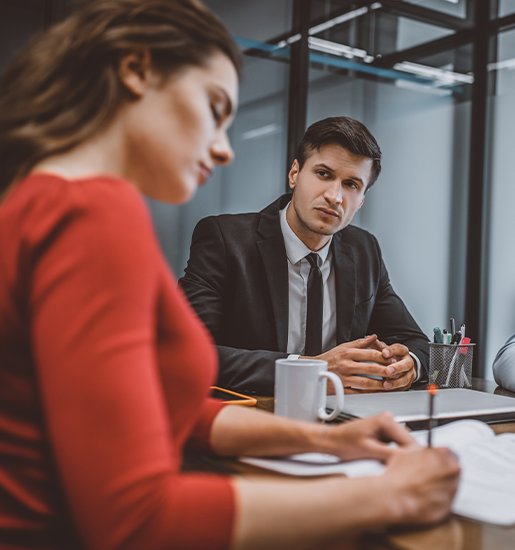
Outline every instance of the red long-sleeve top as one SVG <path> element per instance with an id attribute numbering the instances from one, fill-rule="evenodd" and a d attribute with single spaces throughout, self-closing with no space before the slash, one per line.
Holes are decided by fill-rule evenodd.
<path id="1" fill-rule="evenodd" d="M 182 451 L 187 442 L 208 448 L 211 425 L 221 405 L 207 397 L 216 375 L 216 354 L 209 335 L 183 297 L 159 249 L 145 203 L 132 185 L 113 176 L 68 180 L 49 174 L 34 174 L 19 184 L 0 206 L 0 548 L 153 550 L 223 548 L 229 545 L 234 519 L 234 495 L 230 482 L 221 476 L 180 473 Z"/>

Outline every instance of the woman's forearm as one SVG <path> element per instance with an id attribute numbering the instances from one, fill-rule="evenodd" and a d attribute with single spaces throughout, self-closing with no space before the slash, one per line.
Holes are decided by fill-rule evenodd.
<path id="1" fill-rule="evenodd" d="M 244 455 L 263 456 L 289 454 L 304 452 L 329 450 L 323 448 L 324 433 L 328 428 L 322 424 L 301 422 L 278 416 L 259 410 L 236 406 L 228 406 L 220 411 L 213 424 L 211 432 L 211 446 L 217 454 L 224 456 Z"/>
<path id="2" fill-rule="evenodd" d="M 439 522 L 449 515 L 453 496 L 456 492 L 459 476 L 459 466 L 455 456 L 447 449 L 414 449 L 394 456 L 382 476 L 351 479 L 333 476 L 319 480 L 290 481 L 240 478 L 234 481 L 237 498 L 237 519 L 233 539 L 235 549 L 303 549 L 343 540 L 371 529 L 377 530 L 394 524 L 431 524 Z"/>
<path id="3" fill-rule="evenodd" d="M 290 454 L 305 452 L 322 452 L 336 455 L 345 460 L 353 460 L 363 458 L 369 458 L 385 461 L 401 449 L 418 446 L 406 429 L 395 422 L 391 414 L 385 413 L 366 419 L 335 425 L 298 421 L 270 414 L 262 411 L 233 406 L 228 406 L 220 411 L 213 424 L 211 432 L 211 444 L 216 453 L 223 455 L 245 455 L 264 456 Z M 387 444 L 395 441 L 396 448 Z"/>
<path id="4" fill-rule="evenodd" d="M 386 495 L 381 493 L 379 478 L 365 478 L 348 480 L 342 477 L 333 477 L 320 480 L 300 481 L 287 481 L 238 479 L 236 488 L 239 502 L 239 516 L 233 544 L 234 549 L 278 549 L 285 550 L 291 548 L 297 550 L 317 548 L 334 541 L 357 535 L 372 528 L 377 529 L 393 523 L 394 514 Z"/>

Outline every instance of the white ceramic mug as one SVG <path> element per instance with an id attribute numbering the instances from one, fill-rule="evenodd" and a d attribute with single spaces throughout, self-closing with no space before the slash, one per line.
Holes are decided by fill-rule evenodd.
<path id="1" fill-rule="evenodd" d="M 308 421 L 329 420 L 334 420 L 343 409 L 344 391 L 341 379 L 334 373 L 328 371 L 327 361 L 312 359 L 278 359 L 275 364 L 275 414 L 291 418 Z M 335 409 L 330 413 L 326 413 L 327 378 L 332 381 L 336 392 Z"/>

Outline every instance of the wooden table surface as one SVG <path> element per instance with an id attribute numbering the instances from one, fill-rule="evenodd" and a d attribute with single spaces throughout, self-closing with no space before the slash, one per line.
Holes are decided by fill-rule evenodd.
<path id="1" fill-rule="evenodd" d="M 365 535 L 353 540 L 330 547 L 324 547 L 324 550 L 515 550 L 515 527 L 505 528 L 453 516 L 442 525 L 429 529 L 405 529 Z M 261 470 L 248 465 L 242 464 L 235 460 L 221 460 L 201 457 L 187 459 L 185 463 L 185 470 L 202 470 L 215 471 L 247 476 L 271 477 L 283 475 Z M 473 389 L 486 392 L 515 397 L 515 393 L 510 392 L 499 387 L 492 381 L 473 379 Z M 273 412 L 274 401 L 272 397 L 260 397 L 257 404 L 258 408 Z M 496 433 L 510 432 L 515 434 L 515 423 L 491 425 Z"/>

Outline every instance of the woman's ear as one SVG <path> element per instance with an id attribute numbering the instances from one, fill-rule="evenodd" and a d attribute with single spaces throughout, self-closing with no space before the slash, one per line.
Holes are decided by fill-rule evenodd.
<path id="1" fill-rule="evenodd" d="M 149 85 L 150 78 L 152 71 L 151 57 L 148 49 L 142 49 L 140 50 L 133 50 L 125 54 L 120 58 L 118 71 L 121 80 L 129 92 L 137 98 L 141 97 L 145 92 Z"/>

